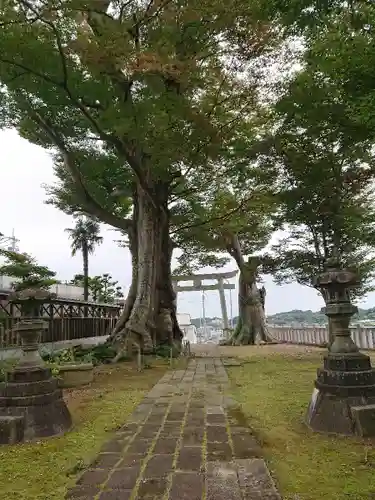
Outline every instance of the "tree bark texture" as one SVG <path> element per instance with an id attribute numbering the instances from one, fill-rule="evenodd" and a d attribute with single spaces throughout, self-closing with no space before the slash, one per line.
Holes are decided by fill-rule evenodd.
<path id="1" fill-rule="evenodd" d="M 155 349 L 162 344 L 181 346 L 182 333 L 178 325 L 176 311 L 175 295 L 172 284 L 171 273 L 171 261 L 173 248 L 169 235 L 169 221 L 166 208 L 168 197 L 167 187 L 160 183 L 155 186 L 155 190 L 159 197 L 160 205 L 164 204 L 164 210 L 157 210 L 138 184 L 133 196 L 134 205 L 133 216 L 133 227 L 129 235 L 129 246 L 132 257 L 132 281 L 122 314 L 107 342 L 119 347 L 125 344 L 128 339 L 132 340 L 147 352 Z"/>
<path id="2" fill-rule="evenodd" d="M 232 345 L 243 345 L 254 344 L 257 339 L 267 342 L 270 338 L 267 329 L 264 307 L 265 291 L 260 292 L 257 287 L 255 274 L 256 270 L 250 261 L 246 263 L 242 254 L 239 241 L 236 235 L 232 235 L 230 241 L 227 246 L 228 251 L 235 260 L 240 271 L 239 284 L 239 295 L 238 299 L 239 307 L 239 322 L 231 338 L 228 343 Z"/>

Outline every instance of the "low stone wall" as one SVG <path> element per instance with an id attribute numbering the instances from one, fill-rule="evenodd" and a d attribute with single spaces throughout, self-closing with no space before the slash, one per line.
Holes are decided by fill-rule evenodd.
<path id="1" fill-rule="evenodd" d="M 270 334 L 275 341 L 283 343 L 310 345 L 323 345 L 328 343 L 328 330 L 324 327 L 295 327 L 268 325 L 268 327 Z M 375 350 L 375 328 L 358 327 L 356 328 L 351 328 L 351 334 L 354 342 L 362 349 Z"/>
<path id="2" fill-rule="evenodd" d="M 96 337 L 92 337 L 72 340 L 70 341 L 62 341 L 45 343 L 41 344 L 42 348 L 50 352 L 60 350 L 78 345 L 94 346 L 105 342 L 108 336 L 100 336 Z M 18 359 L 21 355 L 22 351 L 18 348 L 8 348 L 4 349 L 0 349 L 0 361 L 8 359 Z"/>

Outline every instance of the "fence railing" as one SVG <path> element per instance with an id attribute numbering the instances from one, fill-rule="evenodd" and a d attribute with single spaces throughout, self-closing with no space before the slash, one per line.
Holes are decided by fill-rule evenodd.
<path id="1" fill-rule="evenodd" d="M 316 346 L 327 344 L 329 340 L 328 330 L 324 327 L 291 327 L 285 326 L 267 325 L 271 336 L 275 340 L 282 343 L 309 345 L 318 345 Z M 375 349 L 375 328 L 367 327 L 354 327 L 350 329 L 353 341 L 362 349 Z"/>
<path id="2" fill-rule="evenodd" d="M 40 306 L 40 315 L 38 319 L 44 319 L 47 328 L 43 332 L 40 341 L 43 343 L 78 340 L 93 337 L 107 336 L 113 328 L 120 314 L 120 307 L 115 305 L 103 304 L 89 303 L 57 299 L 53 301 L 47 302 Z M 20 339 L 17 333 L 13 331 L 14 326 L 23 319 L 21 308 L 18 304 L 10 303 L 4 300 L 0 302 L 0 349 L 8 348 L 12 348 L 20 346 Z"/>
<path id="3" fill-rule="evenodd" d="M 43 318 L 46 323 L 47 329 L 43 331 L 40 341 L 42 343 L 65 341 L 69 341 L 87 338 L 104 336 L 109 335 L 116 322 L 116 318 L 70 318 Z M 0 319 L 0 349 L 16 347 L 21 344 L 18 334 L 12 330 L 17 323 L 23 319 L 21 316 L 17 318 L 12 318 Z"/>

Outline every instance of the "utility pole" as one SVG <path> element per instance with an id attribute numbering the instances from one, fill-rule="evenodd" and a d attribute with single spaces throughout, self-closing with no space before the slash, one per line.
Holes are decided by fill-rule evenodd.
<path id="1" fill-rule="evenodd" d="M 15 238 L 15 233 L 13 228 L 12 232 L 12 236 L 6 236 L 2 233 L 0 233 L 0 246 L 5 245 L 10 245 L 6 247 L 6 251 L 7 250 L 14 252 L 20 251 L 17 245 L 19 241 L 19 240 Z"/>
<path id="2" fill-rule="evenodd" d="M 204 340 L 206 340 L 206 324 L 205 307 L 205 292 L 203 289 L 202 294 L 202 314 L 203 326 L 203 330 Z"/>
<path id="3" fill-rule="evenodd" d="M 230 307 L 230 319 L 229 324 L 230 328 L 233 328 L 233 311 L 232 294 L 232 290 L 230 287 L 229 291 Z M 228 283 L 229 285 L 229 281 L 228 280 L 224 280 Z"/>

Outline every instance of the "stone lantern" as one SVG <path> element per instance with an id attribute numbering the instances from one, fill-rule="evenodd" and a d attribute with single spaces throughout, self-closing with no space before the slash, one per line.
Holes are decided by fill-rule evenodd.
<path id="1" fill-rule="evenodd" d="M 17 442 L 28 441 L 36 438 L 47 437 L 59 434 L 69 429 L 71 425 L 71 417 L 68 409 L 62 397 L 62 391 L 58 386 L 58 380 L 52 376 L 51 369 L 45 366 L 38 350 L 41 332 L 49 326 L 40 317 L 40 310 L 43 303 L 52 298 L 52 294 L 46 291 L 30 289 L 17 292 L 11 295 L 10 299 L 15 302 L 21 304 L 22 320 L 14 327 L 21 339 L 23 354 L 17 366 L 7 373 L 7 380 L 0 385 L 0 444 L 13 444 Z"/>
<path id="2" fill-rule="evenodd" d="M 40 311 L 41 305 L 51 299 L 55 298 L 55 295 L 45 290 L 39 289 L 27 289 L 15 292 L 10 295 L 9 300 L 14 302 L 20 304 L 21 308 L 22 320 L 12 329 L 17 332 L 21 340 L 23 355 L 15 370 L 25 369 L 44 365 L 43 361 L 39 353 L 39 344 L 43 330 L 48 329 L 48 323 L 44 321 L 40 316 Z"/>
<path id="3" fill-rule="evenodd" d="M 327 298 L 325 312 L 330 321 L 333 337 L 333 341 L 324 360 L 323 368 L 318 369 L 313 393 L 307 413 L 306 420 L 307 425 L 315 431 L 342 434 L 346 435 L 357 434 L 364 436 L 375 435 L 375 371 L 371 366 L 370 357 L 358 351 L 358 347 L 352 339 L 349 326 L 352 315 L 357 312 L 357 308 L 352 305 L 349 294 L 350 288 L 358 286 L 359 282 L 355 273 L 341 268 L 339 259 L 334 258 L 327 260 L 326 271 L 317 278 L 315 283 L 316 287 L 324 290 Z"/>

